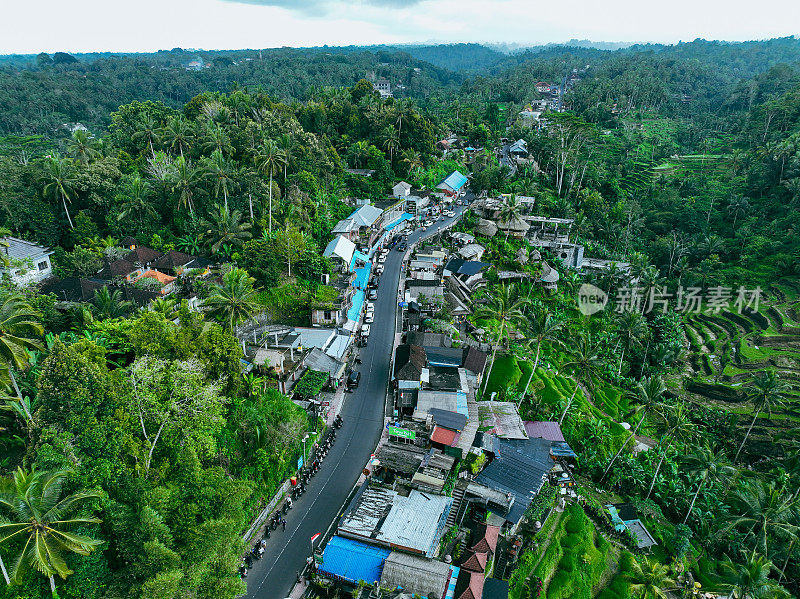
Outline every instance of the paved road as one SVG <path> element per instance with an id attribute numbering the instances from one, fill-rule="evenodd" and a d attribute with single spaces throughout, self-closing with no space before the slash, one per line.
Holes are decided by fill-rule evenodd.
<path id="1" fill-rule="evenodd" d="M 389 380 L 389 364 L 394 341 L 399 279 L 403 254 L 392 250 L 386 260 L 384 273 L 380 278 L 374 318 L 367 346 L 361 349 L 362 364 L 358 367 L 362 373 L 360 384 L 353 394 L 346 394 L 341 414 L 345 424 L 337 433 L 337 439 L 303 496 L 294 502 L 294 508 L 288 513 L 286 531 L 276 530 L 268 541 L 265 557 L 255 563 L 247 578 L 248 590 L 246 597 L 256 599 L 282 599 L 288 595 L 311 552 L 310 538 L 317 533 L 324 533 L 339 512 L 379 440 L 384 422 L 385 399 Z M 459 217 L 464 208 L 459 206 L 455 217 L 438 222 L 424 233 L 417 231 L 408 238 L 410 243 L 416 242 L 421 236 L 428 237 L 436 234 L 439 226 L 443 230 Z M 468 194 L 467 199 L 474 199 L 473 194 Z"/>

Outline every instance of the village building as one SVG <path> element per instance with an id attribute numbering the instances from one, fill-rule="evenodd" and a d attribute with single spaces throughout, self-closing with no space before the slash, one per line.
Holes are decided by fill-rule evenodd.
<path id="1" fill-rule="evenodd" d="M 444 192 L 446 196 L 451 198 L 460 195 L 463 191 L 468 180 L 467 177 L 458 171 L 454 171 L 440 183 L 437 186 L 438 189 Z"/>
<path id="2" fill-rule="evenodd" d="M 0 272 L 14 284 L 22 287 L 42 282 L 53 274 L 50 257 L 54 252 L 48 248 L 32 242 L 8 236 L 0 239 L 0 250 L 4 255 L 9 264 L 0 266 Z"/>
<path id="3" fill-rule="evenodd" d="M 404 199 L 408 198 L 411 192 L 412 186 L 408 183 L 404 181 L 401 181 L 393 187 L 393 197 L 400 199 Z"/>

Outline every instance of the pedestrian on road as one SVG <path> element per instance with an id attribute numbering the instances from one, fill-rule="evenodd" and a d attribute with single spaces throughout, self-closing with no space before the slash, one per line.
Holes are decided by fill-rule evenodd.
<path id="1" fill-rule="evenodd" d="M 282 521 L 282 528 L 285 533 L 286 527 L 286 521 L 284 518 Z"/>

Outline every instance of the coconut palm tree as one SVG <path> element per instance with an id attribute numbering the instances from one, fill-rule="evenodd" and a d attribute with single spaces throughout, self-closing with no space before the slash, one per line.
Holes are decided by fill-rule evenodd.
<path id="1" fill-rule="evenodd" d="M 209 218 L 201 221 L 201 225 L 205 230 L 204 236 L 213 254 L 217 254 L 224 245 L 232 245 L 238 247 L 242 247 L 246 241 L 252 237 L 250 231 L 252 224 L 243 220 L 241 212 L 237 210 L 231 211 L 225 206 L 216 205 L 215 210 L 210 213 Z"/>
<path id="2" fill-rule="evenodd" d="M 668 565 L 645 557 L 640 560 L 632 559 L 630 571 L 624 575 L 631 586 L 634 596 L 641 599 L 667 599 L 671 596 L 667 592 L 677 587 L 675 580 L 669 576 L 670 570 Z"/>
<path id="3" fill-rule="evenodd" d="M 530 375 L 523 392 L 526 393 L 529 387 L 539 362 L 542 344 L 546 341 L 556 343 L 560 343 L 558 335 L 564 326 L 564 322 L 549 312 L 543 311 L 527 321 L 526 333 L 532 340 L 535 345 L 535 352 L 534 361 Z"/>
<path id="4" fill-rule="evenodd" d="M 508 240 L 512 223 L 520 219 L 522 212 L 522 206 L 517 196 L 512 194 L 503 202 L 498 212 L 498 222 L 502 228 L 503 223 L 506 227 L 506 240 Z"/>
<path id="5" fill-rule="evenodd" d="M 774 370 L 770 370 L 755 374 L 748 393 L 748 398 L 753 407 L 754 416 L 738 449 L 734 459 L 735 464 L 751 432 L 753 427 L 761 412 L 766 410 L 770 416 L 773 410 L 783 405 L 786 392 L 790 389 L 789 385 L 780 379 Z"/>
<path id="6" fill-rule="evenodd" d="M 667 454 L 670 445 L 676 442 L 685 442 L 694 438 L 697 434 L 697 429 L 694 423 L 690 420 L 686 411 L 682 404 L 679 404 L 666 411 L 665 418 L 667 422 L 667 429 L 659 444 L 661 451 L 661 455 L 653 476 L 646 498 L 649 498 L 653 490 L 656 480 Z"/>
<path id="7" fill-rule="evenodd" d="M 731 591 L 731 597 L 738 599 L 774 599 L 790 596 L 780 585 L 769 577 L 774 567 L 772 562 L 765 556 L 754 551 L 746 555 L 744 562 L 735 562 L 728 557 L 722 564 L 723 575 L 726 581 L 723 586 Z"/>
<path id="8" fill-rule="evenodd" d="M 389 152 L 390 162 L 393 162 L 393 156 L 401 147 L 398 129 L 392 126 L 387 126 L 382 133 L 382 144 L 384 149 Z"/>
<path id="9" fill-rule="evenodd" d="M 493 348 L 490 366 L 484 382 L 483 391 L 485 392 L 495 361 L 499 345 L 508 333 L 508 326 L 521 326 L 527 321 L 523 309 L 530 302 L 527 298 L 520 296 L 514 283 L 501 285 L 492 292 L 478 308 L 475 312 L 475 318 L 483 320 L 494 320 L 499 322 L 497 337 Z"/>
<path id="10" fill-rule="evenodd" d="M 70 161 L 56 155 L 46 158 L 45 163 L 46 170 L 45 179 L 47 182 L 44 187 L 44 194 L 52 196 L 56 201 L 61 200 L 64 209 L 69 223 L 70 229 L 75 229 L 66 203 L 71 202 L 71 196 L 73 192 L 73 186 L 75 182 L 74 175 L 74 168 Z"/>
<path id="11" fill-rule="evenodd" d="M 205 132 L 205 137 L 202 146 L 204 151 L 209 152 L 218 151 L 224 155 L 230 155 L 232 152 L 230 137 L 224 128 L 218 124 L 210 121 Z"/>
<path id="12" fill-rule="evenodd" d="M 138 233 L 141 234 L 144 229 L 144 224 L 147 219 L 156 220 L 160 217 L 153 206 L 147 199 L 150 189 L 148 184 L 137 173 L 131 181 L 127 195 L 127 199 L 117 217 L 118 222 L 133 217 L 138 221 L 139 225 Z"/>
<path id="13" fill-rule="evenodd" d="M 86 166 L 100 155 L 98 140 L 87 131 L 82 129 L 77 129 L 72 134 L 72 136 L 67 145 L 67 153 L 81 165 Z"/>
<path id="14" fill-rule="evenodd" d="M 159 124 L 151 114 L 146 113 L 140 117 L 135 131 L 131 137 L 132 141 L 136 142 L 142 139 L 146 141 L 149 145 L 153 158 L 155 158 L 155 145 L 160 143 L 159 130 L 160 132 Z"/>
<path id="15" fill-rule="evenodd" d="M 95 296 L 92 300 L 92 310 L 93 314 L 98 320 L 102 320 L 110 318 L 117 318 L 123 316 L 128 313 L 133 309 L 133 302 L 122 300 L 122 292 L 118 289 L 110 291 L 108 286 L 104 286 L 97 291 Z"/>
<path id="16" fill-rule="evenodd" d="M 183 157 L 190 148 L 193 135 L 193 130 L 191 124 L 182 116 L 178 116 L 169 120 L 166 125 L 161 131 L 160 134 L 164 142 L 165 147 Z"/>
<path id="17" fill-rule="evenodd" d="M 412 149 L 408 149 L 403 152 L 402 162 L 406 164 L 408 168 L 409 177 L 418 169 L 421 169 L 423 165 L 422 159 L 422 155 L 418 152 Z"/>
<path id="18" fill-rule="evenodd" d="M 687 474 L 699 477 L 698 484 L 682 524 L 686 524 L 701 490 L 708 483 L 724 481 L 734 476 L 736 469 L 726 460 L 721 452 L 716 453 L 707 447 L 699 447 L 692 453 L 684 457 L 682 461 L 686 467 Z"/>
<path id="19" fill-rule="evenodd" d="M 768 556 L 770 555 L 769 541 L 778 538 L 788 540 L 795 539 L 800 531 L 795 521 L 800 502 L 775 482 L 756 479 L 733 493 L 731 528 L 742 528 L 754 542 L 754 549 Z"/>
<path id="20" fill-rule="evenodd" d="M 739 216 L 746 213 L 750 209 L 750 205 L 746 198 L 740 195 L 730 200 L 727 210 L 728 214 L 733 216 L 733 228 L 735 231 L 737 221 Z"/>
<path id="21" fill-rule="evenodd" d="M 209 295 L 204 301 L 204 305 L 211 316 L 216 318 L 225 324 L 230 331 L 241 321 L 252 316 L 261 310 L 261 306 L 256 302 L 256 293 L 253 287 L 253 280 L 244 269 L 233 268 L 223 276 L 223 284 L 214 284 Z"/>
<path id="22" fill-rule="evenodd" d="M 15 368 L 24 368 L 29 360 L 28 350 L 42 349 L 38 339 L 43 333 L 43 328 L 37 319 L 37 315 L 25 299 L 17 295 L 7 295 L 0 305 L 0 357 L 7 366 L 9 376 L 18 399 L 22 401 L 23 397 L 18 386 L 14 372 Z M 26 418 L 31 419 L 29 411 Z"/>
<path id="23" fill-rule="evenodd" d="M 256 164 L 259 171 L 269 175 L 269 232 L 272 233 L 272 228 L 273 186 L 272 188 L 273 177 L 287 163 L 286 156 L 274 140 L 267 140 L 260 148 L 256 156 Z"/>
<path id="24" fill-rule="evenodd" d="M 172 164 L 170 180 L 172 184 L 172 191 L 178 191 L 178 197 L 179 207 L 188 208 L 192 217 L 194 217 L 193 202 L 194 189 L 199 181 L 201 174 L 199 170 L 194 168 L 183 156 L 178 156 Z"/>
<path id="25" fill-rule="evenodd" d="M 27 569 L 32 568 L 49 578 L 51 591 L 55 597 L 55 575 L 65 579 L 72 573 L 64 559 L 65 552 L 88 555 L 102 542 L 72 531 L 79 527 L 99 523 L 99 519 L 92 517 L 74 516 L 91 500 L 101 496 L 97 491 L 79 492 L 62 498 L 64 484 L 67 476 L 67 471 L 44 472 L 26 471 L 19 467 L 11 477 L 0 480 L 0 546 L 13 548 L 17 556 L 10 573 L 10 579 L 18 583 Z M 8 583 L 9 579 L 3 567 L 3 572 Z"/>
<path id="26" fill-rule="evenodd" d="M 633 347 L 641 345 L 641 341 L 647 332 L 647 326 L 644 317 L 637 311 L 633 311 L 625 310 L 615 318 L 617 329 L 617 333 L 620 339 L 621 345 L 621 349 L 620 358 L 618 366 L 618 375 L 620 375 L 625 353 Z"/>
<path id="27" fill-rule="evenodd" d="M 369 151 L 370 143 L 364 140 L 360 140 L 351 145 L 349 152 L 351 163 L 354 168 L 360 168 L 364 166 L 369 156 Z"/>
<path id="28" fill-rule="evenodd" d="M 218 199 L 221 191 L 223 195 L 225 208 L 227 209 L 228 203 L 229 186 L 234 182 L 234 166 L 231 161 L 226 158 L 220 150 L 215 149 L 209 158 L 203 161 L 203 165 L 205 177 L 214 183 L 215 198 Z"/>
<path id="29" fill-rule="evenodd" d="M 293 159 L 293 152 L 295 144 L 292 136 L 287 134 L 279 136 L 276 142 L 284 157 L 283 165 L 284 175 L 284 183 L 287 178 L 289 164 Z"/>
<path id="30" fill-rule="evenodd" d="M 599 343 L 593 340 L 590 333 L 584 331 L 580 336 L 572 338 L 569 348 L 571 355 L 570 359 L 562 365 L 564 370 L 572 372 L 576 385 L 559 420 L 559 424 L 562 423 L 573 402 L 582 381 L 591 391 L 593 387 L 593 379 L 599 372 L 603 364 L 600 354 Z"/>
<path id="31" fill-rule="evenodd" d="M 600 481 L 601 482 L 612 468 L 613 464 L 621 454 L 630 441 L 634 438 L 642 424 L 649 410 L 650 410 L 662 401 L 666 386 L 661 377 L 653 376 L 638 382 L 635 391 L 627 393 L 630 398 L 638 403 L 641 411 L 641 415 L 638 422 L 630 432 L 628 437 L 614 456 L 607 467 Z"/>

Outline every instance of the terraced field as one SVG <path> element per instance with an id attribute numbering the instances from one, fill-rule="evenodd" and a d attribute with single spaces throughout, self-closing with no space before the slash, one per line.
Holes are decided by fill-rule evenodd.
<path id="1" fill-rule="evenodd" d="M 785 404 L 779 411 L 761 415 L 755 425 L 746 449 L 752 455 L 774 456 L 782 452 L 781 446 L 789 440 L 800 440 L 800 281 L 784 280 L 769 287 L 757 312 L 744 311 L 740 314 L 733 307 L 715 314 L 689 314 L 684 317 L 684 331 L 688 357 L 682 385 L 692 399 L 726 409 L 742 416 L 738 421 L 743 434 L 752 412 L 746 398 L 746 386 L 755 373 L 776 369 L 783 380 L 789 381 L 792 387 Z"/>

